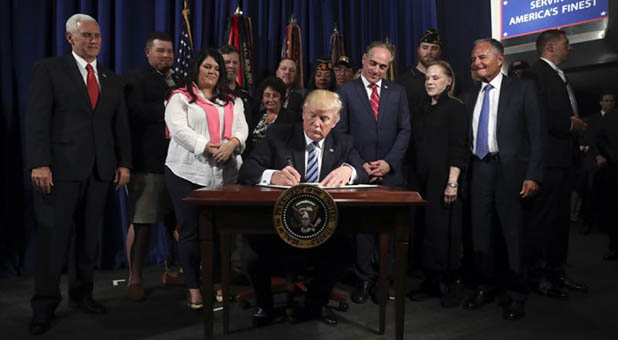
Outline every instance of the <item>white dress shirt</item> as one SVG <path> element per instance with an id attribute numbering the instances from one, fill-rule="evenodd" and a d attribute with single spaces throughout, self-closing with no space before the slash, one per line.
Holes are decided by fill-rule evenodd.
<path id="1" fill-rule="evenodd" d="M 369 101 L 370 103 L 371 101 L 371 95 L 373 90 L 368 86 L 371 84 L 361 73 L 361 75 L 360 77 L 363 83 L 365 90 L 366 90 Z M 381 87 L 382 79 L 381 79 L 376 83 L 375 84 L 377 85 L 378 97 L 380 97 L 381 93 Z"/>
<path id="2" fill-rule="evenodd" d="M 72 52 L 72 53 L 78 65 L 78 69 L 84 81 L 84 83 L 87 87 L 87 76 L 88 72 L 86 68 L 87 64 L 89 64 L 92 66 L 95 77 L 97 81 L 99 92 L 101 92 L 101 88 L 98 74 L 97 65 L 97 61 L 96 59 L 90 63 L 89 63 L 85 60 L 79 56 L 73 51 Z"/>
<path id="3" fill-rule="evenodd" d="M 322 158 L 324 143 L 325 139 L 321 139 L 323 140 L 318 141 L 318 146 L 315 147 L 316 152 L 316 156 L 318 160 L 318 180 L 320 176 L 322 162 Z M 263 172 L 259 183 L 264 185 L 271 184 L 272 175 L 278 170 L 272 169 L 268 169 Z M 315 142 L 307 136 L 305 132 L 303 133 L 305 140 L 305 155 L 304 160 L 305 170 L 306 172 L 309 155 L 309 149 L 308 144 Z M 341 164 L 348 166 L 352 169 L 352 174 L 347 184 L 352 184 L 357 177 L 356 170 L 354 167 L 346 163 Z M 304 177 L 305 173 L 300 176 Z M 292 163 L 289 165 L 293 167 Z"/>
<path id="4" fill-rule="evenodd" d="M 499 152 L 496 133 L 497 125 L 498 106 L 499 102 L 501 84 L 504 76 L 500 71 L 497 76 L 489 82 L 494 87 L 489 93 L 489 105 L 488 132 L 488 153 L 493 154 Z M 476 150 L 476 142 L 479 118 L 485 94 L 484 90 L 488 83 L 483 82 L 477 98 L 473 113 L 473 119 L 472 123 L 473 135 L 472 151 Z"/>
<path id="5" fill-rule="evenodd" d="M 233 183 L 237 181 L 238 171 L 242 163 L 241 154 L 245 147 L 245 142 L 248 135 L 248 127 L 244 115 L 243 101 L 237 97 L 233 103 L 234 116 L 231 134 L 240 141 L 240 145 L 225 164 L 218 164 L 212 157 L 203 155 L 205 148 L 210 139 L 206 114 L 202 108 L 196 103 L 189 103 L 189 98 L 182 94 L 176 93 L 170 99 L 165 111 L 165 121 L 170 134 L 170 142 L 165 165 L 176 175 L 193 183 L 204 186 L 210 186 Z M 221 142 L 227 141 L 223 138 L 224 128 L 224 110 L 223 106 L 215 104 L 219 115 Z M 200 90 L 197 94 L 202 98 L 207 101 Z"/>

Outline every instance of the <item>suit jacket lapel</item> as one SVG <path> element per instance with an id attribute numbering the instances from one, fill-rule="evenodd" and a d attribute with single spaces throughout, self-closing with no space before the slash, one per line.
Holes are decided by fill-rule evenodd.
<path id="1" fill-rule="evenodd" d="M 330 133 L 326 138 L 323 145 L 322 153 L 322 157 L 320 171 L 320 181 L 333 170 L 335 165 L 334 163 L 335 159 L 334 154 L 335 156 L 335 151 L 333 137 Z"/>
<path id="2" fill-rule="evenodd" d="M 497 114 L 496 131 L 496 135 L 500 129 L 503 120 L 504 112 L 508 106 L 510 97 L 509 88 L 511 83 L 511 79 L 507 76 L 503 76 L 503 79 L 501 84 L 499 100 Z"/>
<path id="3" fill-rule="evenodd" d="M 301 176 L 301 181 L 305 182 L 304 181 L 305 177 L 305 148 L 306 148 L 304 135 L 302 125 L 298 127 L 299 131 L 294 135 L 294 139 L 292 142 L 292 159 L 294 167 L 298 171 Z"/>
<path id="4" fill-rule="evenodd" d="M 100 93 L 99 96 L 95 110 L 98 109 L 105 100 L 107 98 L 106 94 L 110 94 L 108 93 L 109 91 L 104 90 L 108 84 L 107 73 L 104 67 L 101 67 L 99 63 L 97 63 L 97 72 L 100 90 L 99 89 Z"/>
<path id="5" fill-rule="evenodd" d="M 91 104 L 90 99 L 86 85 L 82 76 L 79 69 L 77 62 L 71 53 L 66 56 L 65 58 L 71 81 L 75 86 L 79 88 L 80 95 L 81 99 L 78 100 L 84 100 L 88 107 L 91 108 Z"/>
<path id="6" fill-rule="evenodd" d="M 378 124 L 379 126 L 384 119 L 384 115 L 385 115 L 387 111 L 385 108 L 387 102 L 388 104 L 389 97 L 391 93 L 390 87 L 386 84 L 385 80 L 382 80 L 382 84 L 379 98 L 378 119 Z M 373 114 L 373 109 L 370 104 L 371 113 Z"/>
<path id="7" fill-rule="evenodd" d="M 359 76 L 359 78 L 355 80 L 355 87 L 357 91 L 357 96 L 358 94 L 359 98 L 364 98 L 360 100 L 364 105 L 366 109 L 366 114 L 368 114 L 373 118 L 375 119 L 374 116 L 370 101 L 367 95 L 367 92 L 364 86 L 364 84 L 361 78 Z"/>

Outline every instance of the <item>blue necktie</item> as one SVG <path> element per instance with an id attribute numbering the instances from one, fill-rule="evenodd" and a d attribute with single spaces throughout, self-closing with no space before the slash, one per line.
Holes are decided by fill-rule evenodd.
<path id="1" fill-rule="evenodd" d="M 313 183 L 318 182 L 318 160 L 317 153 L 316 149 L 319 143 L 315 142 L 310 143 L 307 145 L 308 151 L 308 159 L 305 178 L 307 183 Z"/>
<path id="2" fill-rule="evenodd" d="M 484 89 L 485 92 L 479 118 L 477 132 L 476 144 L 476 148 L 474 153 L 479 159 L 483 159 L 489 152 L 488 141 L 488 124 L 490 112 L 490 90 L 494 88 L 491 84 L 487 84 Z"/>

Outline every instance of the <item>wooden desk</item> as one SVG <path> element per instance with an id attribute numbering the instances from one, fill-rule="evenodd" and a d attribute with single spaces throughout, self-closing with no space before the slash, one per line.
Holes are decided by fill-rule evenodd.
<path id="1" fill-rule="evenodd" d="M 220 187 L 199 189 L 192 192 L 184 201 L 202 207 L 200 215 L 199 228 L 200 251 L 202 266 L 201 280 L 204 304 L 204 339 L 213 339 L 213 251 L 215 230 L 220 233 L 223 299 L 223 318 L 224 334 L 229 334 L 229 307 L 230 245 L 231 233 L 274 233 L 272 218 L 273 205 L 284 190 L 242 185 L 225 185 Z M 395 235 L 395 268 L 394 272 L 395 290 L 395 317 L 396 339 L 403 339 L 403 330 L 405 311 L 405 296 L 409 225 L 409 207 L 413 205 L 423 205 L 427 203 L 415 192 L 380 187 L 369 189 L 344 189 L 328 190 L 338 206 L 339 216 L 339 224 L 336 232 L 357 233 L 375 233 L 379 235 L 380 265 L 378 284 L 379 314 L 379 333 L 384 334 L 385 326 L 387 294 L 386 265 L 390 233 Z"/>

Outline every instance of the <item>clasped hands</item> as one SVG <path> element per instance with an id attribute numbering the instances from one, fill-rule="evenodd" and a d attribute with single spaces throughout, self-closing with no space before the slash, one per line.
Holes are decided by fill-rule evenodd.
<path id="1" fill-rule="evenodd" d="M 219 144 L 207 143 L 204 153 L 206 156 L 210 156 L 218 163 L 226 163 L 230 158 L 234 151 L 240 143 L 237 138 L 232 138 L 232 139 Z"/>
<path id="2" fill-rule="evenodd" d="M 321 186 L 334 187 L 347 185 L 353 173 L 352 168 L 347 165 L 342 165 L 330 172 L 319 184 Z M 291 186 L 299 184 L 301 179 L 301 176 L 297 170 L 293 167 L 289 165 L 279 171 L 275 171 L 271 178 L 271 184 L 276 185 L 282 185 Z"/>
<path id="3" fill-rule="evenodd" d="M 377 161 L 367 162 L 363 164 L 363 167 L 368 174 L 370 178 L 370 183 L 381 182 L 386 174 L 390 172 L 391 169 L 389 164 L 383 160 L 375 160 Z"/>

